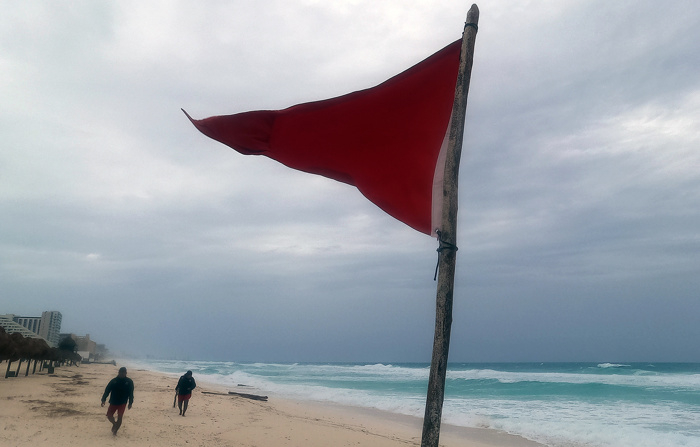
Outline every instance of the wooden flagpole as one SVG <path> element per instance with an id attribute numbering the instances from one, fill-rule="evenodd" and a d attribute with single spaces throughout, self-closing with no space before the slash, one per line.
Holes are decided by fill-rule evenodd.
<path id="1" fill-rule="evenodd" d="M 474 44 L 478 28 L 479 12 L 477 5 L 473 4 L 468 12 L 463 34 L 459 69 L 452 112 L 451 128 L 447 150 L 444 176 L 442 226 L 440 234 L 439 261 L 439 272 L 436 297 L 436 313 L 434 342 L 424 419 L 421 447 L 438 447 L 450 337 L 452 318 L 454 279 L 456 260 L 456 240 L 458 201 L 458 177 L 466 112 L 467 98 L 473 61 Z"/>

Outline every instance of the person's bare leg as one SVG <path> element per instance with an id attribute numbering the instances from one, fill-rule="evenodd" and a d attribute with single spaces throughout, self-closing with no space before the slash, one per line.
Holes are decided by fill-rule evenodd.
<path id="1" fill-rule="evenodd" d="M 184 415 L 185 417 L 185 413 L 187 410 L 188 404 L 188 400 L 185 400 L 184 403 L 184 407 L 181 413 L 183 417 Z"/>
<path id="2" fill-rule="evenodd" d="M 113 415 L 108 414 L 106 417 L 112 424 L 112 429 L 111 429 L 113 434 L 116 434 L 115 431 L 116 420 L 115 420 Z"/>
<path id="3" fill-rule="evenodd" d="M 182 415 L 183 415 L 183 405 L 182 401 L 180 401 L 178 402 L 179 414 Z"/>
<path id="4" fill-rule="evenodd" d="M 119 414 L 117 419 L 116 422 L 113 423 L 113 427 L 112 431 L 114 436 L 116 436 L 119 429 L 122 423 L 123 414 Z"/>

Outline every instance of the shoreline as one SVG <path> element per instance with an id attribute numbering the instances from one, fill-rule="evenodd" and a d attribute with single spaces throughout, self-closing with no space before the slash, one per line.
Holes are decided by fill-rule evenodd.
<path id="1" fill-rule="evenodd" d="M 135 399 L 133 408 L 125 413 L 123 426 L 116 438 L 111 435 L 109 423 L 104 415 L 106 408 L 100 407 L 100 398 L 108 381 L 115 376 L 120 364 L 90 364 L 56 368 L 53 375 L 44 371 L 26 377 L 0 378 L 0 418 L 4 427 L 0 431 L 0 444 L 19 446 L 51 445 L 76 447 L 97 445 L 111 445 L 128 440 L 142 445 L 161 446 L 185 445 L 218 446 L 299 446 L 364 445 L 380 447 L 420 446 L 422 419 L 367 408 L 351 407 L 328 403 L 291 400 L 271 395 L 268 401 L 253 400 L 234 395 L 206 394 L 201 392 L 228 393 L 228 387 L 209 382 L 202 376 L 196 377 L 199 386 L 194 392 L 186 418 L 179 417 L 177 408 L 172 407 L 177 376 L 131 366 L 125 362 L 135 386 Z M 439 445 L 448 447 L 543 447 L 538 443 L 492 429 L 459 427 L 443 424 Z M 256 390 L 251 394 L 266 394 L 264 390 Z"/>
<path id="2" fill-rule="evenodd" d="M 226 392 L 230 391 L 246 393 L 267 395 L 271 400 L 289 410 L 289 412 L 302 411 L 316 416 L 331 413 L 340 418 L 370 424 L 380 421 L 382 425 L 398 426 L 405 430 L 405 434 L 415 440 L 415 445 L 420 446 L 421 442 L 423 419 L 419 417 L 373 408 L 356 406 L 332 402 L 289 398 L 252 386 L 246 385 L 228 386 L 206 380 L 207 376 L 197 375 L 196 379 L 199 387 L 203 385 L 208 388 L 214 389 L 218 392 Z M 541 443 L 496 429 L 459 426 L 442 422 L 441 427 L 440 446 L 450 447 L 455 446 L 477 447 L 486 446 L 509 447 L 546 447 Z M 181 374 L 149 370 L 147 366 L 137 360 L 131 365 L 145 370 L 171 378 L 176 381 Z M 130 359 L 119 360 L 128 366 Z"/>

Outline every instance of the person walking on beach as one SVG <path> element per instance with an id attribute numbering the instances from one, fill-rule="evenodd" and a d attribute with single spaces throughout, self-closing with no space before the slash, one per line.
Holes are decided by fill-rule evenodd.
<path id="1" fill-rule="evenodd" d="M 109 401 L 109 406 L 106 415 L 107 419 L 112 423 L 112 432 L 115 437 L 122 423 L 122 419 L 128 403 L 128 409 L 131 409 L 134 399 L 134 385 L 132 379 L 127 377 L 127 369 L 121 366 L 117 376 L 110 381 L 106 387 L 101 400 L 101 406 L 104 407 L 108 396 L 111 394 Z M 114 415 L 115 411 L 117 414 L 117 419 L 115 420 Z"/>
<path id="2" fill-rule="evenodd" d="M 184 417 L 188 407 L 188 402 L 191 397 L 192 390 L 196 388 L 196 383 L 192 375 L 192 371 L 187 371 L 184 375 L 180 377 L 175 389 L 177 394 L 178 406 L 180 412 L 179 414 Z"/>

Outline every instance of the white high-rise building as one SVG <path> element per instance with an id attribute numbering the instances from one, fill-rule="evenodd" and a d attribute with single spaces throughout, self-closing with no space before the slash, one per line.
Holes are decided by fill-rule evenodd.
<path id="1" fill-rule="evenodd" d="M 41 321 L 38 334 L 47 341 L 50 346 L 54 347 L 58 347 L 62 318 L 62 314 L 57 311 L 46 311 L 42 313 Z"/>

